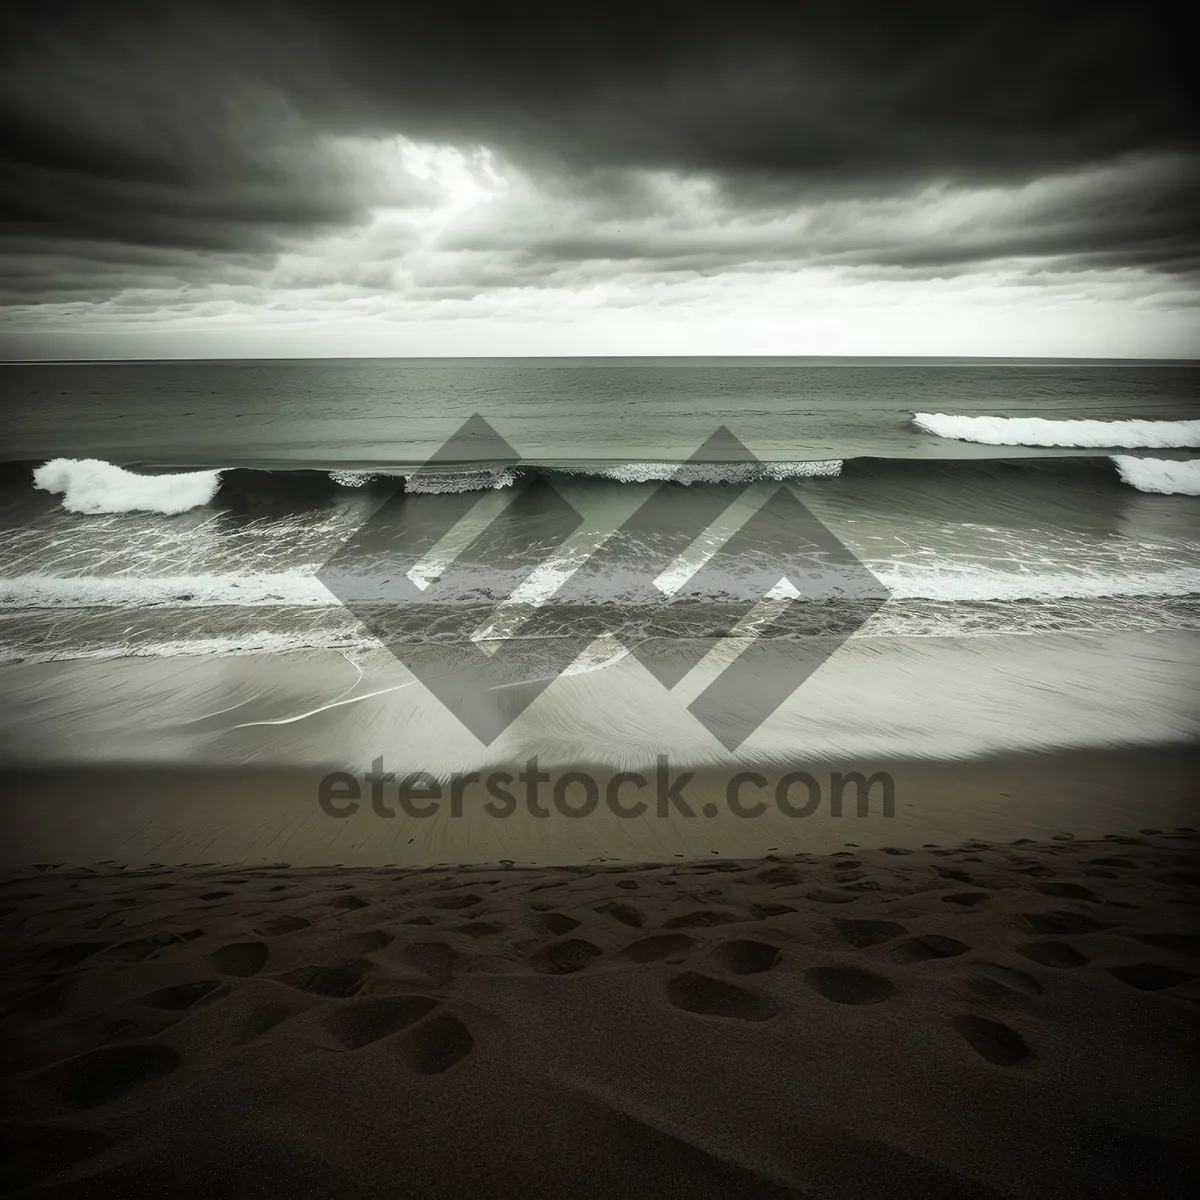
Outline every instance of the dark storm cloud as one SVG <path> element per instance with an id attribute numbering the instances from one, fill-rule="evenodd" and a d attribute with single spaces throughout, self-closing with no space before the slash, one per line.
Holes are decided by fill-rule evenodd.
<path id="1" fill-rule="evenodd" d="M 433 135 L 468 136 L 554 154 L 568 161 L 709 170 L 743 176 L 752 188 L 778 177 L 820 180 L 1020 177 L 1137 152 L 1176 150 L 1195 145 L 1185 92 L 1188 9 L 1181 3 L 904 4 L 881 0 L 855 5 L 659 4 L 490 6 L 477 13 L 449 4 L 415 14 L 409 5 L 358 9 L 335 3 L 310 3 L 304 9 L 327 34 L 327 53 L 339 79 L 354 79 L 359 112 L 384 121 L 400 113 L 411 128 Z"/>
<path id="2" fill-rule="evenodd" d="M 4 292 L 36 297 L 118 287 L 161 271 L 163 280 L 207 278 L 244 253 L 268 256 L 317 232 L 353 227 L 375 206 L 420 202 L 419 185 L 406 192 L 353 153 L 353 139 L 395 135 L 494 148 L 561 197 L 584 196 L 577 227 L 523 239 L 503 228 L 475 231 L 476 249 L 513 250 L 523 261 L 704 261 L 713 270 L 738 262 L 803 261 L 919 267 L 1023 256 L 1063 256 L 1086 266 L 1131 264 L 1171 272 L 1195 269 L 1196 142 L 1186 90 L 1187 7 L 1174 3 L 852 5 L 657 4 L 435 5 L 191 1 L 182 4 L 48 1 L 5 9 L 0 82 L 0 231 L 9 263 L 24 251 L 37 258 Z M 981 230 L 950 229 L 911 246 L 855 228 L 853 204 L 941 185 L 1018 187 L 1034 179 L 1131 162 L 1110 194 L 1083 198 L 1067 189 L 1062 207 Z M 658 199 L 639 171 L 692 173 L 711 180 L 726 214 L 770 215 L 803 205 L 848 203 L 847 218 L 816 236 L 793 229 L 721 238 L 720 221 L 709 231 L 652 221 Z M 64 253 L 88 265 L 63 271 Z M 642 227 L 622 234 L 622 219 Z"/>

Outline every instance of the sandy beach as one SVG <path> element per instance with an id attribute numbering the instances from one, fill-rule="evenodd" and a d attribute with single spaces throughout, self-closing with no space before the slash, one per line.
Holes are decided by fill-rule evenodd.
<path id="1" fill-rule="evenodd" d="M 30 1196 L 591 1196 L 1008 1197 L 1183 1196 L 1196 1165 L 1189 1128 L 1197 1088 L 1198 983 L 1195 642 L 1187 632 L 1065 633 L 1029 637 L 866 639 L 849 644 L 736 751 L 728 753 L 632 659 L 559 679 L 485 748 L 386 651 L 172 656 L 13 663 L 0 670 L 0 873 L 4 950 L 0 1058 L 12 1080 L 3 1114 L 10 1192 Z M 401 791 L 410 772 L 425 772 L 434 797 Z M 514 802 L 497 806 L 496 780 L 505 781 Z"/>
<path id="2" fill-rule="evenodd" d="M 498 1196 L 911 1196 L 934 1197 L 1183 1195 L 1196 1161 L 1191 1118 L 1197 1093 L 1197 988 L 1196 831 L 1149 830 L 1129 836 L 878 849 L 634 866 L 409 870 L 45 865 L 6 873 L 0 891 L 6 940 L 2 1058 L 12 1081 L 4 1106 L 5 1187 L 20 1196 L 396 1196 Z"/>

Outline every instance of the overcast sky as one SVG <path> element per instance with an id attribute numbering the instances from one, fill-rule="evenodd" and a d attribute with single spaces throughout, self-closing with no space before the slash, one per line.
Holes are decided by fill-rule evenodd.
<path id="1" fill-rule="evenodd" d="M 1198 338 L 1200 151 L 1184 88 L 1190 5 L 1165 3 L 771 4 L 640 3 L 487 5 L 186 0 L 176 3 L 21 1 L 0 15 L 0 354 L 8 358 L 362 355 L 817 354 L 1195 356 Z"/>

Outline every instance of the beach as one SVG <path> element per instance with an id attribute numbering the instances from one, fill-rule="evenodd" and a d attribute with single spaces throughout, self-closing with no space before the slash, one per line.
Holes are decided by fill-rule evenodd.
<path id="1" fill-rule="evenodd" d="M 1195 537 L 1195 370 L 1159 364 L 596 362 L 79 365 L 14 369 L 21 402 L 0 484 L 0 1058 L 6 1071 L 4 1191 L 18 1196 L 497 1196 L 1081 1197 L 1188 1194 L 1197 1088 L 1200 546 Z M 736 409 L 741 450 L 717 423 Z M 496 428 L 470 415 L 486 393 Z"/>
<path id="2" fill-rule="evenodd" d="M 0 1195 L 33 1200 L 519 1200 L 751 1200 L 1175 1200 L 1200 1190 L 1200 359 L 1195 356 L 1199 166 L 1181 5 L 874 7 L 648 5 L 480 7 L 70 1 L 6 6 L 0 70 L 0 241 Z"/>
<path id="3" fill-rule="evenodd" d="M 382 649 L 349 665 L 339 653 L 114 658 L 2 667 L 5 835 L 0 860 L 5 952 L 2 1030 L 8 1186 L 17 1196 L 393 1196 L 400 1176 L 409 1195 L 764 1196 L 1184 1196 L 1196 1167 L 1188 1097 L 1196 1098 L 1200 981 L 1192 642 L 1182 633 L 854 641 L 734 754 L 673 720 L 655 683 L 631 659 L 559 680 L 484 749 Z M 834 801 L 833 779 L 858 773 L 864 781 Z M 418 801 L 401 783 L 414 770 L 428 774 Z M 647 786 L 613 790 L 613 780 L 640 774 Z M 507 778 L 512 810 L 488 785 Z"/>
<path id="4" fill-rule="evenodd" d="M 1129 836 L 861 850 L 637 866 L 404 870 L 50 865 L 6 874 L 0 892 L 10 949 L 4 975 L 6 1185 L 25 1196 L 393 1195 L 402 1173 L 406 1195 L 509 1196 L 531 1188 L 552 1195 L 826 1196 L 896 1195 L 934 1197 L 1184 1195 L 1195 1170 L 1197 960 L 1195 831 L 1152 830 Z"/>

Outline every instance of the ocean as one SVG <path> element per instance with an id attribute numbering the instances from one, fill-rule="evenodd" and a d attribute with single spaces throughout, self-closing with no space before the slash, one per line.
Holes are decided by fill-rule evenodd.
<path id="1" fill-rule="evenodd" d="M 404 519 L 438 525 L 438 493 L 474 488 L 498 513 L 518 477 L 528 493 L 511 538 L 539 543 L 535 476 L 586 518 L 562 559 L 576 563 L 724 426 L 743 444 L 765 485 L 785 478 L 799 499 L 887 588 L 890 598 L 865 635 L 1194 627 L 1200 586 L 1200 525 L 1195 498 L 1147 491 L 1124 480 L 1115 459 L 1153 472 L 1140 486 L 1187 486 L 1169 473 L 1194 469 L 1200 373 L 1192 364 L 947 360 L 383 360 L 25 364 L 5 367 L 4 469 L 0 503 L 0 653 L 8 660 L 368 643 L 370 637 L 313 576 L 399 485 L 416 492 Z M 102 511 L 123 502 L 101 485 L 91 513 L 66 511 L 62 495 L 33 488 L 33 469 L 57 458 L 101 461 L 142 472 L 223 471 L 199 481 L 205 501 L 180 512 Z M 493 446 L 432 472 L 422 466 L 476 413 L 520 456 L 515 469 L 495 465 Z M 749 476 L 713 462 L 684 468 L 687 507 L 699 505 L 702 489 L 728 494 L 734 520 Z M 654 577 L 667 565 L 650 529 L 629 553 L 628 570 Z M 480 607 L 506 600 L 482 577 L 495 567 L 483 563 L 466 591 Z M 965 438 L 998 436 L 984 419 L 1001 418 L 1003 446 Z"/>
<path id="2" fill-rule="evenodd" d="M 1069 705 L 1119 677 L 1141 712 L 1134 741 L 1190 738 L 1200 711 L 1188 677 L 1200 621 L 1199 371 L 1193 363 L 937 360 L 598 359 L 594 360 L 356 360 L 15 364 L 4 368 L 4 460 L 0 485 L 0 660 L 14 669 L 132 659 L 218 661 L 332 652 L 344 665 L 333 692 L 359 687 L 385 641 L 439 655 L 447 673 L 458 669 L 466 643 L 519 645 L 505 688 L 551 673 L 588 677 L 589 703 L 616 705 L 590 736 L 556 735 L 573 755 L 623 762 L 653 713 L 671 749 L 705 757 L 680 723 L 663 715 L 663 689 L 629 682 L 629 652 L 643 642 L 670 648 L 762 637 L 786 655 L 813 638 L 837 648 L 822 680 L 853 662 L 909 678 L 942 679 L 951 704 L 930 739 L 894 711 L 860 712 L 861 739 L 845 739 L 850 717 L 823 718 L 827 743 L 935 753 L 1121 740 L 1121 723 Z M 327 565 L 383 511 L 390 537 L 416 559 L 426 585 L 452 573 L 454 584 L 391 611 L 386 631 L 329 583 Z M 867 592 L 808 593 L 800 575 L 827 581 L 832 568 L 785 519 L 759 519 L 755 541 L 737 535 L 784 488 L 870 574 Z M 1013 693 L 1003 739 L 981 690 L 1008 687 L 991 676 L 950 683 L 946 663 L 1010 663 L 1020 653 L 1023 687 L 1040 689 L 1037 705 Z M 774 761 L 795 751 L 798 732 L 787 724 L 759 736 Z M 27 723 L 9 721 L 4 744 L 15 754 L 31 745 Z M 626 749 L 596 750 L 605 726 Z M 295 711 L 319 710 L 330 696 L 312 696 Z M 793 589 L 770 592 L 785 568 Z"/>

